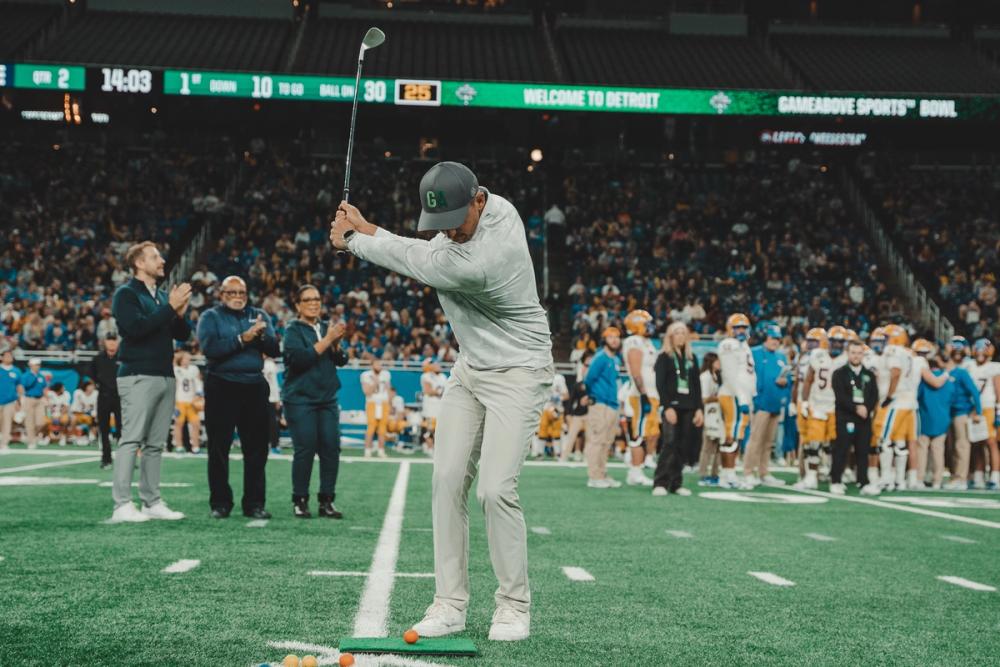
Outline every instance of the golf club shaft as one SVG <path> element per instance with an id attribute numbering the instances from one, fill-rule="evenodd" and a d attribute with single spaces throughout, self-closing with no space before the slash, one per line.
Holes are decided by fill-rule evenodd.
<path id="1" fill-rule="evenodd" d="M 349 201 L 350 182 L 352 158 L 354 139 L 356 119 L 358 104 L 360 84 L 363 62 L 363 49 L 359 54 L 359 59 L 357 68 L 353 102 L 345 167 L 345 173 L 343 193 L 343 201 Z"/>

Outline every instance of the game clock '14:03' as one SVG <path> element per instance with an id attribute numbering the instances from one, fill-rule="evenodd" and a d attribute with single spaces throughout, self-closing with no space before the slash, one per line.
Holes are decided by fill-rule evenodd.
<path id="1" fill-rule="evenodd" d="M 144 69 L 102 68 L 103 81 L 100 89 L 105 92 L 134 93 L 141 93 L 146 94 L 152 92 L 152 71 Z"/>

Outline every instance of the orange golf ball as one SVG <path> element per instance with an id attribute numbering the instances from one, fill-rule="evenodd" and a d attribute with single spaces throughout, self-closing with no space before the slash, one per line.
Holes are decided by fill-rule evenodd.
<path id="1" fill-rule="evenodd" d="M 417 642 L 419 638 L 418 634 L 414 629 L 409 629 L 404 633 L 403 638 L 405 642 L 409 644 L 413 644 Z"/>
<path id="2" fill-rule="evenodd" d="M 339 659 L 339 663 L 340 667 L 350 667 L 355 664 L 354 656 L 350 653 L 343 653 Z"/>
<path id="3" fill-rule="evenodd" d="M 303 656 L 301 663 L 301 667 L 318 667 L 318 661 L 316 657 L 311 655 Z"/>
<path id="4" fill-rule="evenodd" d="M 282 667 L 300 667 L 300 661 L 298 656 L 293 654 L 288 654 L 284 659 L 282 663 Z"/>

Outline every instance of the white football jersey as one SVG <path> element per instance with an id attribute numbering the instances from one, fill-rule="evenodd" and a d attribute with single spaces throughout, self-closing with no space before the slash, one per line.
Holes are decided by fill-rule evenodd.
<path id="1" fill-rule="evenodd" d="M 890 381 L 890 373 L 885 354 L 876 354 L 872 360 L 871 370 L 875 373 L 880 403 L 884 400 L 888 392 Z"/>
<path id="2" fill-rule="evenodd" d="M 818 419 L 825 419 L 835 408 L 835 397 L 832 385 L 833 372 L 847 363 L 847 353 L 843 352 L 836 357 L 831 356 L 826 349 L 816 349 L 810 356 L 810 367 L 813 372 L 813 380 L 808 398 L 809 408 L 809 415 Z"/>
<path id="3" fill-rule="evenodd" d="M 391 415 L 395 418 L 402 419 L 405 415 L 405 402 L 403 398 L 397 394 L 392 398 L 391 405 Z"/>
<path id="4" fill-rule="evenodd" d="M 973 368 L 977 366 L 976 360 L 972 357 L 966 356 L 959 365 L 962 368 L 971 373 Z"/>
<path id="5" fill-rule="evenodd" d="M 636 383 L 628 364 L 629 351 L 637 350 L 642 354 L 640 370 L 642 383 L 647 397 L 653 399 L 659 399 L 657 390 L 654 370 L 656 359 L 658 353 L 651 340 L 647 337 L 639 335 L 631 335 L 624 340 L 622 346 L 622 357 L 625 361 L 625 368 L 631 380 L 632 391 L 631 395 L 639 395 Z"/>
<path id="6" fill-rule="evenodd" d="M 391 386 L 391 375 L 389 371 L 384 369 L 377 374 L 371 369 L 362 372 L 361 379 L 362 385 L 375 386 L 375 391 L 366 397 L 366 402 L 381 404 L 388 404 L 389 400 L 389 390 Z"/>
<path id="7" fill-rule="evenodd" d="M 440 413 L 440 406 L 441 398 L 447 379 L 442 373 L 424 372 L 421 376 L 421 385 L 423 393 L 422 409 L 422 413 L 425 418 L 437 418 Z M 429 384 L 431 390 L 429 393 L 426 388 Z"/>
<path id="8" fill-rule="evenodd" d="M 898 409 L 917 409 L 915 391 L 911 394 L 912 379 L 911 375 L 914 365 L 914 356 L 908 348 L 897 345 L 887 345 L 883 354 L 888 375 L 891 382 L 891 371 L 899 368 L 900 374 L 896 389 L 893 395 L 891 406 Z"/>
<path id="9" fill-rule="evenodd" d="M 68 391 L 64 390 L 59 395 L 52 391 L 48 391 L 48 402 L 50 415 L 60 415 L 68 413 L 71 403 L 71 397 Z"/>
<path id="10" fill-rule="evenodd" d="M 893 401 L 893 406 L 902 409 L 917 410 L 919 406 L 918 401 L 918 392 L 924 369 L 929 369 L 929 364 L 926 358 L 910 352 L 910 363 L 901 375 L 899 385 Z"/>
<path id="11" fill-rule="evenodd" d="M 878 365 L 880 356 L 872 349 L 869 346 L 865 345 L 862 361 L 862 366 L 874 372 Z"/>
<path id="12" fill-rule="evenodd" d="M 1000 362 L 990 361 L 981 364 L 977 363 L 969 372 L 979 391 L 983 409 L 993 408 L 997 402 L 997 398 L 993 378 L 1000 374 Z"/>
<path id="13" fill-rule="evenodd" d="M 794 397 L 796 401 L 801 401 L 805 382 L 810 365 L 810 358 L 813 350 L 805 350 L 800 353 L 796 362 L 796 396 Z"/>
<path id="14" fill-rule="evenodd" d="M 719 392 L 719 396 L 735 396 L 740 403 L 749 405 L 756 394 L 756 377 L 754 360 L 749 345 L 734 338 L 725 338 L 719 345 L 718 352 L 721 365 L 721 386 Z"/>
<path id="15" fill-rule="evenodd" d="M 198 367 L 193 365 L 189 365 L 185 367 L 174 366 L 173 370 L 176 379 L 175 400 L 178 403 L 192 403 L 198 391 L 198 381 L 200 377 L 200 373 Z"/>
<path id="16" fill-rule="evenodd" d="M 96 417 L 96 412 L 98 396 L 98 391 L 95 390 L 88 394 L 79 388 L 74 391 L 72 403 L 72 412 L 85 414 Z"/>

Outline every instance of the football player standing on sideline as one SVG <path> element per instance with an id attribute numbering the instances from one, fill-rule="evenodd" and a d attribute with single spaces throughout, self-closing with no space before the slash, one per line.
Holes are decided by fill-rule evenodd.
<path id="1" fill-rule="evenodd" d="M 721 365 L 721 386 L 718 394 L 724 425 L 724 439 L 719 449 L 722 461 L 722 477 L 719 485 L 724 488 L 738 488 L 735 468 L 741 443 L 745 440 L 751 418 L 752 401 L 756 393 L 756 372 L 753 357 L 747 341 L 749 336 L 750 320 L 745 315 L 737 313 L 730 316 L 727 321 L 727 337 L 721 341 L 718 348 Z"/>
<path id="2" fill-rule="evenodd" d="M 628 399 L 631 409 L 628 444 L 631 458 L 626 479 L 628 485 L 653 486 L 653 481 L 643 473 L 644 462 L 652 463 L 652 456 L 660 431 L 660 400 L 656 385 L 654 367 L 658 352 L 649 337 L 652 332 L 653 317 L 646 310 L 634 310 L 626 316 L 624 323 L 629 335 L 622 344 L 623 355 L 630 380 Z"/>
<path id="3" fill-rule="evenodd" d="M 414 629 L 422 636 L 440 636 L 464 630 L 470 591 L 468 568 L 468 491 L 479 467 L 477 498 L 484 511 L 492 565 L 500 585 L 495 594 L 496 607 L 489 636 L 493 640 L 521 640 L 529 637 L 531 598 L 527 573 L 527 544 L 525 523 L 517 491 L 518 478 L 544 403 L 551 390 L 553 366 L 548 318 L 540 303 L 523 223 L 513 204 L 481 187 L 472 171 L 457 162 L 441 162 L 430 169 L 420 182 L 419 193 L 422 209 L 417 231 L 439 231 L 431 241 L 400 237 L 366 221 L 359 210 L 345 201 L 340 205 L 329 237 L 334 246 L 363 259 L 436 288 L 445 315 L 461 348 L 441 402 L 434 454 L 432 497 L 436 592 L 434 602 Z"/>

